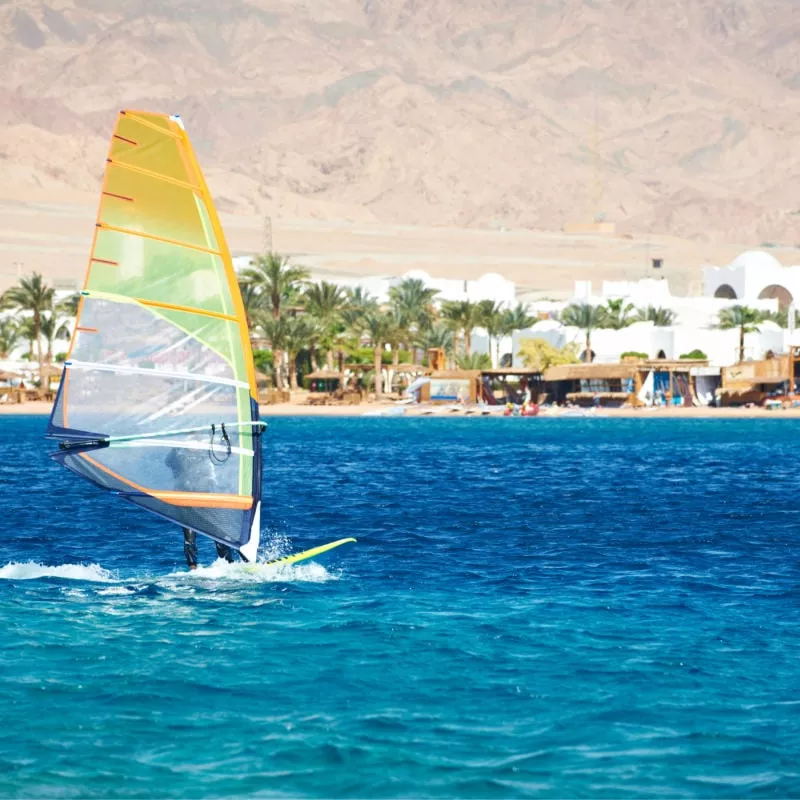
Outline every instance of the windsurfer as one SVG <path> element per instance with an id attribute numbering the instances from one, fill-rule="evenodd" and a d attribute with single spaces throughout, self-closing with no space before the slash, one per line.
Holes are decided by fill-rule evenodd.
<path id="1" fill-rule="evenodd" d="M 195 532 L 185 526 L 183 529 L 184 545 L 184 552 L 189 569 L 193 570 L 197 569 L 198 561 L 197 562 L 198 554 Z M 234 563 L 234 557 L 232 548 L 215 540 L 216 550 L 218 557 L 230 563 Z"/>
<path id="2" fill-rule="evenodd" d="M 192 448 L 174 447 L 169 452 L 165 460 L 166 465 L 171 471 L 175 480 L 175 488 L 179 491 L 194 491 L 199 484 L 211 491 L 216 484 L 215 466 L 206 452 Z M 183 527 L 184 547 L 184 552 L 189 570 L 197 569 L 198 555 L 196 540 L 196 532 L 187 527 Z M 219 541 L 215 541 L 217 556 L 231 564 L 234 560 L 233 549 Z"/>

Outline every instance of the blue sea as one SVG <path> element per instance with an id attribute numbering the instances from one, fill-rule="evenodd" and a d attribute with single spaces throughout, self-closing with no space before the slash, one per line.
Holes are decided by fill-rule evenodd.
<path id="1" fill-rule="evenodd" d="M 391 797 L 800 797 L 800 427 L 791 420 L 740 421 L 581 419 L 273 419 L 264 440 L 264 556 L 276 556 L 349 535 L 359 539 L 322 562 L 253 572 L 214 561 L 212 542 L 200 542 L 204 569 L 186 573 L 179 530 L 82 482 L 49 460 L 44 417 L 2 417 L 0 423 L 0 797 L 22 798 Z"/>

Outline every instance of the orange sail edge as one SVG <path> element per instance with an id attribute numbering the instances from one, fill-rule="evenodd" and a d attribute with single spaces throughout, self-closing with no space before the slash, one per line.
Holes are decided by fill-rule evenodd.
<path id="1" fill-rule="evenodd" d="M 148 488 L 134 482 L 117 473 L 86 453 L 82 452 L 77 454 L 98 469 L 106 473 L 139 493 L 147 495 L 166 504 L 183 507 L 224 508 L 242 510 L 250 510 L 253 506 L 254 500 L 253 496 L 222 493 L 189 492 L 185 491 L 165 491 Z"/>
<path id="2" fill-rule="evenodd" d="M 251 510 L 254 500 L 253 496 L 218 493 L 184 492 L 162 491 L 150 490 L 145 492 L 154 498 L 170 505 L 186 507 L 213 508 L 221 508 L 241 510 Z"/>

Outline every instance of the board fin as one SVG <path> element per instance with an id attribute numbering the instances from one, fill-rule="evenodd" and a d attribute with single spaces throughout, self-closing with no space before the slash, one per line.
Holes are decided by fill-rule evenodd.
<path id="1" fill-rule="evenodd" d="M 357 543 L 355 538 L 350 537 L 338 540 L 278 559 L 266 563 L 266 566 L 288 565 L 297 563 L 308 560 L 348 543 Z"/>

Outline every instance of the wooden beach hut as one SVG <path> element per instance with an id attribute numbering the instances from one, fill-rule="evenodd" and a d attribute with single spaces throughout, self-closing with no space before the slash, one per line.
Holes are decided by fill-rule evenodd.
<path id="1" fill-rule="evenodd" d="M 421 386 L 419 398 L 420 402 L 445 403 L 463 402 L 472 404 L 476 403 L 479 396 L 481 382 L 480 377 L 482 373 L 478 370 L 456 370 L 437 370 L 430 372 L 428 382 Z"/>
<path id="2" fill-rule="evenodd" d="M 762 405 L 770 401 L 783 404 L 795 401 L 795 394 L 800 388 L 800 347 L 792 347 L 788 353 L 773 355 L 766 359 L 746 361 L 721 369 L 721 387 L 719 391 L 720 404 L 726 406 L 738 406 L 750 404 Z"/>
<path id="3" fill-rule="evenodd" d="M 501 367 L 481 370 L 481 399 L 490 405 L 512 403 L 516 405 L 522 405 L 529 395 L 530 401 L 537 404 L 543 402 L 545 394 L 545 388 L 543 374 L 537 370 L 525 368 Z"/>
<path id="4" fill-rule="evenodd" d="M 596 403 L 603 406 L 617 407 L 633 402 L 637 392 L 637 377 L 640 373 L 640 363 L 618 363 L 606 364 L 593 362 L 584 364 L 575 364 L 554 366 L 547 369 L 544 374 L 544 384 L 549 400 L 557 404 L 573 404 L 581 406 L 590 406 Z"/>
<path id="5" fill-rule="evenodd" d="M 581 406 L 601 405 L 609 407 L 655 405 L 678 405 L 689 406 L 697 404 L 692 369 L 707 366 L 708 361 L 700 359 L 637 359 L 633 358 L 617 363 L 596 363 L 563 365 L 551 367 L 545 372 L 544 381 L 549 399 L 558 404 L 573 404 Z"/>

